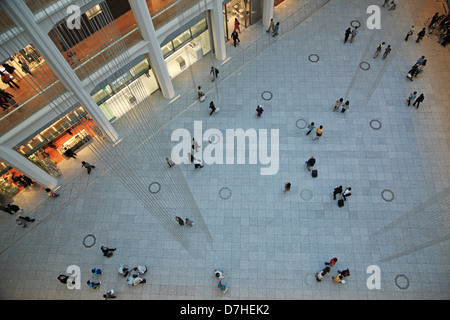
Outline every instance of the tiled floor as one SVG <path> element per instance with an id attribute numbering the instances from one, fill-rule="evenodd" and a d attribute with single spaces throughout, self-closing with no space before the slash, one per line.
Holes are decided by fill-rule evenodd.
<path id="1" fill-rule="evenodd" d="M 145 138 L 128 137 L 119 150 L 129 156 L 112 163 L 109 154 L 97 155 L 87 148 L 81 150 L 78 160 L 70 159 L 63 164 L 64 184 L 59 199 L 46 199 L 37 191 L 22 192 L 16 200 L 37 220 L 28 230 L 15 226 L 11 216 L 1 216 L 0 295 L 1 299 L 101 299 L 106 290 L 113 288 L 120 299 L 450 299 L 448 213 L 450 208 L 449 116 L 450 96 L 448 92 L 450 55 L 431 35 L 419 43 L 402 40 L 411 24 L 421 25 L 438 10 L 443 13 L 442 2 L 414 0 L 400 3 L 394 12 L 382 7 L 382 30 L 368 30 L 365 25 L 369 1 L 332 0 L 324 6 L 311 5 L 311 16 L 296 26 L 296 19 L 303 19 L 288 6 L 303 6 L 304 2 L 287 0 L 275 9 L 275 20 L 281 20 L 281 36 L 273 39 L 259 23 L 243 31 L 240 47 L 226 46 L 231 59 L 222 65 L 208 55 L 173 81 L 180 98 L 171 104 L 156 93 L 149 101 L 152 127 L 141 132 Z M 176 142 L 169 143 L 173 131 L 182 127 L 193 133 L 194 121 L 202 121 L 203 130 L 215 128 L 225 134 L 226 129 L 279 129 L 279 169 L 276 175 L 260 175 L 261 157 L 256 164 L 212 164 L 196 170 L 192 165 L 181 165 L 168 169 L 160 152 L 167 154 Z M 130 288 L 116 271 L 121 262 L 132 267 L 142 263 L 148 267 L 147 284 Z M 315 274 L 324 268 L 324 262 L 336 256 L 339 260 L 332 273 L 349 267 L 351 274 L 345 284 L 334 283 L 330 277 L 316 283 Z M 72 264 L 81 268 L 81 290 L 69 290 L 55 279 Z M 421 54 L 428 58 L 427 70 L 412 82 L 406 79 L 406 73 Z M 333 188 L 339 185 L 352 186 L 353 194 L 340 209 L 332 198 Z M 343 33 L 353 19 L 362 23 L 361 32 L 353 43 L 343 44 Z M 86 285 L 92 266 L 103 269 L 101 290 L 92 290 Z M 172 216 L 189 209 L 197 223 L 192 228 L 178 226 Z M 303 127 L 311 121 L 324 125 L 324 136 L 314 142 Z M 423 92 L 426 98 L 420 109 L 406 106 L 406 97 L 413 90 Z M 386 60 L 371 58 L 381 40 L 391 44 L 394 50 Z M 164 209 L 157 200 L 150 205 L 149 194 L 145 188 L 153 181 L 164 182 L 156 199 L 164 199 Z M 374 265 L 380 269 L 380 289 L 368 289 L 368 268 Z M 223 268 L 228 292 L 224 295 L 217 288 L 213 273 L 215 267 Z M 348 113 L 332 112 L 335 100 L 341 97 L 351 102 Z M 317 160 L 318 177 L 313 179 L 303 164 L 313 154 Z M 195 102 L 196 85 L 204 86 L 209 95 L 205 103 Z M 211 84 L 207 74 L 212 63 L 221 70 L 218 81 Z M 99 247 L 103 244 L 118 248 L 112 258 L 102 257 Z M 89 177 L 80 167 L 81 158 L 98 166 Z M 125 118 L 113 124 L 120 133 L 129 132 Z M 211 99 L 222 111 L 210 117 L 207 106 Z M 83 246 L 83 239 L 89 235 L 95 236 L 95 243 L 90 249 Z M 254 110 L 260 103 L 266 112 L 257 120 Z M 368 72 L 358 68 L 361 61 L 371 64 Z M 292 182 L 291 192 L 283 193 L 284 182 Z M 319 61 L 314 63 L 307 60 L 310 54 L 318 55 Z M 271 100 L 261 98 L 264 91 L 272 92 Z M 136 170 L 143 174 L 131 185 L 126 185 L 136 177 Z M 200 141 L 204 151 L 211 144 L 207 141 Z M 120 180 L 113 171 L 124 175 Z"/>

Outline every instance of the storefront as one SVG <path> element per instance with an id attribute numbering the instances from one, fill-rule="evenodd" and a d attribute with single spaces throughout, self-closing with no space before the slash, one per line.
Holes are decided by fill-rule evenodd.
<path id="1" fill-rule="evenodd" d="M 211 51 L 210 37 L 208 30 L 206 19 L 202 14 L 192 20 L 187 24 L 170 35 L 162 42 L 165 43 L 161 48 L 163 56 L 165 59 L 169 74 L 172 79 L 181 73 L 203 57 L 205 55 Z"/>
<path id="2" fill-rule="evenodd" d="M 235 19 L 237 19 L 240 24 L 240 29 L 246 28 L 262 19 L 263 9 L 263 0 L 223 0 L 224 29 L 225 35 L 226 40 L 229 40 L 232 32 L 234 31 L 234 27 Z"/>
<path id="3" fill-rule="evenodd" d="M 98 84 L 91 93 L 93 98 L 108 120 L 112 123 L 134 107 L 138 103 L 159 89 L 158 83 L 147 59 L 142 56 L 137 58 Z M 138 96 L 134 95 L 133 92 L 140 92 Z M 137 82 L 141 80 L 142 86 Z M 143 87 L 144 92 L 140 89 Z M 132 90 L 125 90 L 128 88 Z"/>
<path id="4" fill-rule="evenodd" d="M 5 199 L 11 198 L 22 190 L 30 185 L 28 179 L 21 173 L 16 170 L 4 162 L 0 161 L 0 202 L 3 203 L 7 201 Z"/>
<path id="5" fill-rule="evenodd" d="M 14 147 L 14 149 L 53 177 L 57 177 L 61 174 L 57 164 L 66 158 L 65 153 L 69 149 L 75 152 L 85 146 L 96 134 L 96 124 L 81 106 L 77 106 L 65 115 L 52 123 L 43 130 L 26 139 Z"/>

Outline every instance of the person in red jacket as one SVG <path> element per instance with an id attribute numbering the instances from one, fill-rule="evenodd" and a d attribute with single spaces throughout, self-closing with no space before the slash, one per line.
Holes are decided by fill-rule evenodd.
<path id="1" fill-rule="evenodd" d="M 336 262 L 339 260 L 335 257 L 331 259 L 330 262 L 325 262 L 325 265 L 332 267 L 334 267 L 336 263 Z"/>

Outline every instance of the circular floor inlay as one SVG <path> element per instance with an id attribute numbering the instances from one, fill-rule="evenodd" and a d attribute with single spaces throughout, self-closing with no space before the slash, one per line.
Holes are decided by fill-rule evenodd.
<path id="1" fill-rule="evenodd" d="M 369 122 L 371 128 L 375 130 L 379 130 L 382 126 L 381 122 L 378 120 L 371 120 L 370 123 Z"/>
<path id="2" fill-rule="evenodd" d="M 230 198 L 232 193 L 230 189 L 226 187 L 224 187 L 220 189 L 219 194 L 220 198 L 224 199 L 225 200 L 229 199 Z"/>
<path id="3" fill-rule="evenodd" d="M 307 126 L 307 122 L 303 119 L 298 119 L 296 122 L 296 127 L 300 129 L 305 129 Z"/>
<path id="4" fill-rule="evenodd" d="M 366 71 L 370 69 L 370 64 L 367 62 L 364 61 L 359 64 L 360 69 L 361 69 Z"/>
<path id="5" fill-rule="evenodd" d="M 208 141 L 213 144 L 217 144 L 220 140 L 220 137 L 216 134 L 212 134 L 208 137 Z"/>
<path id="6" fill-rule="evenodd" d="M 311 200 L 313 196 L 313 192 L 311 190 L 307 189 L 303 189 L 300 191 L 300 195 L 303 200 L 307 201 Z"/>
<path id="7" fill-rule="evenodd" d="M 96 239 L 94 235 L 90 234 L 88 234 L 88 235 L 84 237 L 83 241 L 83 245 L 87 248 L 89 248 L 93 246 L 96 242 Z M 87 241 L 85 240 L 90 239 Z"/>
<path id="8" fill-rule="evenodd" d="M 358 20 L 352 20 L 350 23 L 351 26 L 355 28 L 355 27 L 359 27 L 358 28 L 362 25 L 361 24 Z"/>
<path id="9" fill-rule="evenodd" d="M 263 98 L 261 99 L 267 100 L 271 100 L 273 96 L 271 92 L 269 91 L 264 91 L 261 96 Z"/>
<path id="10" fill-rule="evenodd" d="M 383 191 L 382 189 L 381 195 L 382 199 L 388 202 L 389 202 L 393 201 L 394 197 L 394 195 L 392 191 L 388 189 L 384 189 Z"/>
<path id="11" fill-rule="evenodd" d="M 319 57 L 317 54 L 312 54 L 308 56 L 308 60 L 311 62 L 315 63 L 319 61 L 320 58 Z"/>
<path id="12" fill-rule="evenodd" d="M 405 275 L 401 274 L 395 277 L 395 283 L 397 287 L 403 290 L 404 290 L 408 289 L 410 284 L 409 280 Z"/>
<path id="13" fill-rule="evenodd" d="M 153 194 L 154 194 L 158 193 L 161 189 L 161 187 L 160 183 L 156 182 L 152 182 L 149 186 L 149 192 Z"/>

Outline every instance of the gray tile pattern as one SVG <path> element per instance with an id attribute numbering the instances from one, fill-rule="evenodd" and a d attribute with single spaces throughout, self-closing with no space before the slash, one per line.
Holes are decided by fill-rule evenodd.
<path id="1" fill-rule="evenodd" d="M 404 31 L 412 24 L 421 25 L 443 5 L 439 2 L 428 0 L 417 16 L 412 16 L 423 1 L 401 1 L 395 11 L 382 10 L 382 30 L 371 31 L 364 27 L 369 1 L 333 0 L 322 7 L 319 1 L 310 3 L 312 16 L 295 26 L 303 11 L 290 18 L 291 6 L 300 7 L 309 3 L 287 0 L 275 9 L 275 18 L 281 20 L 281 35 L 273 39 L 259 23 L 243 31 L 238 49 L 227 43 L 230 60 L 222 65 L 216 63 L 210 54 L 173 80 L 179 99 L 171 105 L 157 94 L 151 96 L 152 113 L 163 128 L 154 138 L 165 142 L 176 128 L 193 129 L 194 121 L 202 121 L 203 129 L 279 129 L 280 168 L 277 175 L 260 176 L 260 165 L 208 165 L 197 171 L 190 165 L 176 166 L 186 180 L 212 238 L 212 243 L 194 243 L 196 253 L 184 250 L 178 241 L 164 229 L 109 168 L 105 158 L 95 156 L 87 147 L 80 152 L 80 159 L 86 159 L 98 166 L 89 177 L 79 169 L 79 160 L 68 160 L 63 162 L 64 186 L 58 199 L 45 199 L 38 190 L 21 193 L 16 200 L 38 220 L 28 229 L 18 228 L 8 216 L 1 216 L 0 295 L 1 299 L 99 299 L 106 290 L 114 288 L 120 299 L 449 299 L 449 242 L 444 230 L 442 238 L 436 239 L 437 226 L 448 226 L 450 176 L 448 114 L 450 99 L 448 91 L 450 56 L 447 48 L 441 47 L 432 35 L 419 43 L 403 41 Z M 339 258 L 337 269 L 350 268 L 351 276 L 345 284 L 336 284 L 329 277 L 319 283 L 313 276 L 324 267 L 324 262 L 335 256 Z M 139 264 L 148 265 L 147 284 L 130 288 L 116 271 L 120 263 L 133 267 Z M 82 269 L 82 290 L 69 290 L 55 279 L 72 263 Z M 195 103 L 196 87 L 199 83 L 206 88 L 209 97 L 222 111 L 209 118 L 207 103 Z M 426 70 L 413 83 L 406 80 L 406 73 L 421 54 L 429 58 Z M 298 119 L 324 125 L 324 137 L 314 141 L 297 124 Z M 354 44 L 343 44 L 343 33 L 351 20 L 361 21 L 363 26 Z M 366 269 L 375 264 L 381 269 L 381 290 L 368 290 Z M 353 187 L 353 194 L 340 209 L 332 198 L 333 188 L 340 185 Z M 394 44 L 392 54 L 385 60 L 372 58 L 374 48 L 382 38 Z M 103 269 L 101 290 L 91 290 L 85 283 L 93 266 Z M 413 90 L 424 92 L 426 99 L 419 109 L 406 106 L 406 96 Z M 224 295 L 217 288 L 213 273 L 215 267 L 223 268 L 229 291 Z M 419 207 L 432 201 L 437 211 L 421 210 L 435 223 L 421 227 Z M 348 113 L 332 112 L 335 100 L 341 97 L 351 101 Z M 312 178 L 303 164 L 313 154 L 317 160 L 318 178 Z M 211 84 L 208 75 L 211 64 L 217 65 L 221 71 L 219 81 Z M 112 258 L 102 257 L 99 247 L 103 244 L 118 248 Z M 432 241 L 428 246 L 407 246 L 415 236 Z M 145 158 L 136 150 L 136 161 L 147 171 L 146 162 L 163 160 Z M 91 249 L 83 246 L 83 238 L 92 233 L 97 241 Z M 388 203 L 380 196 L 385 188 L 393 191 L 394 199 Z M 255 107 L 261 103 L 266 111 L 261 118 L 255 119 Z M 225 187 L 231 191 L 229 199 L 222 199 L 219 193 Z M 360 61 L 370 62 L 370 70 L 364 71 L 359 68 Z M 369 122 L 379 120 L 382 128 L 373 131 Z M 290 193 L 282 192 L 286 181 L 293 183 Z M 321 57 L 316 64 L 308 60 L 310 53 Z M 270 90 L 273 99 L 264 100 L 260 94 Z M 398 255 L 409 248 L 415 249 L 404 255 Z M 250 60 L 243 59 L 255 51 Z M 410 287 L 404 288 L 407 277 Z M 114 124 L 120 130 L 122 122 Z"/>

